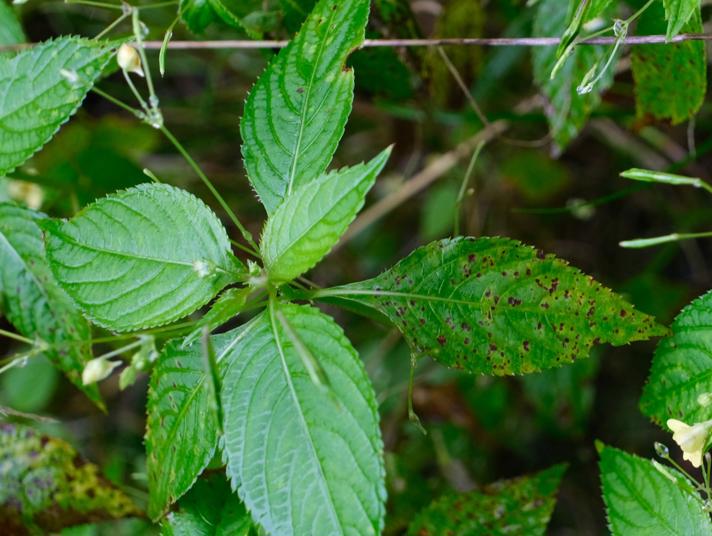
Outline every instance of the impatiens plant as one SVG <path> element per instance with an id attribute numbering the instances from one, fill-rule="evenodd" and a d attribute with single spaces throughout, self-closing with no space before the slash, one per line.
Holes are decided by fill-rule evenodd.
<path id="1" fill-rule="evenodd" d="M 389 161 L 391 146 L 366 161 L 337 169 L 331 166 L 352 108 L 355 75 L 347 59 L 364 42 L 369 0 L 319 0 L 294 38 L 272 58 L 247 97 L 239 129 L 246 176 L 267 215 L 260 239 L 256 240 L 165 124 L 146 57 L 139 9 L 125 8 L 135 33 L 117 41 L 63 36 L 0 59 L 0 176 L 10 173 L 43 147 L 93 90 L 163 133 L 211 190 L 240 233 L 231 238 L 217 215 L 197 196 L 157 179 L 102 197 L 64 221 L 9 203 L 0 203 L 0 311 L 18 332 L 6 334 L 29 348 L 2 365 L 7 369 L 43 353 L 101 409 L 106 409 L 96 385 L 122 364 L 119 356 L 132 355 L 119 380 L 123 389 L 144 373 L 149 375 L 145 441 L 148 494 L 146 515 L 168 534 L 381 535 L 386 517 L 386 473 L 377 399 L 366 369 L 342 327 L 318 305 L 324 303 L 360 311 L 401 331 L 415 364 L 425 358 L 467 374 L 497 376 L 527 374 L 566 365 L 587 357 L 595 344 L 620 346 L 668 334 L 668 330 L 597 281 L 555 256 L 511 238 L 457 236 L 424 245 L 373 279 L 320 288 L 304 277 L 339 243 Z M 0 520 L 46 532 L 87 521 L 144 514 L 120 491 L 102 480 L 92 465 L 74 461 L 71 447 L 18 424 L 0 428 Z M 660 343 L 642 408 L 656 420 L 682 419 L 667 422 L 689 459 L 698 467 L 709 437 L 712 391 L 707 372 L 694 376 L 708 356 L 709 340 L 699 335 L 710 312 L 697 302 L 674 323 L 672 336 Z M 599 48 L 576 49 L 580 28 L 611 11 L 611 2 L 594 2 L 578 16 L 561 9 L 557 1 L 541 0 L 534 25 L 544 36 L 565 34 L 564 49 L 542 49 L 535 54 L 535 77 L 554 105 L 547 111 L 558 152 L 574 137 L 612 79 L 612 70 L 587 75 L 605 56 Z M 494 483 L 480 490 L 439 498 L 412 521 L 408 534 L 544 534 L 565 466 L 558 465 L 537 474 Z M 651 526 L 646 513 L 662 503 L 669 534 L 711 534 L 708 510 L 682 472 L 600 446 L 603 489 L 613 532 L 626 535 Z M 259 36 L 270 26 L 271 2 L 215 2 L 180 1 L 180 17 L 196 31 L 217 20 Z M 140 105 L 137 109 L 94 87 L 114 59 Z M 672 10 L 670 36 L 695 21 L 700 9 L 665 5 Z M 110 341 L 129 342 L 101 356 L 92 355 L 93 332 L 102 329 Z M 690 343 L 696 359 L 680 359 L 680 346 Z M 631 486 L 642 491 L 638 502 L 625 499 Z M 28 495 L 34 484 L 43 492 L 40 500 Z M 147 99 L 136 87 L 145 76 Z"/>

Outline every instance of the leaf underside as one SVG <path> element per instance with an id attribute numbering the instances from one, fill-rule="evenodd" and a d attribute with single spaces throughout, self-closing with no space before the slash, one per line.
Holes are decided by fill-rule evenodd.
<path id="1" fill-rule="evenodd" d="M 347 55 L 362 43 L 369 10 L 369 0 L 320 0 L 297 35 L 270 63 L 249 94 L 240 126 L 243 141 L 242 152 L 249 180 L 269 214 L 273 213 L 285 197 L 297 188 L 313 180 L 322 174 L 330 162 L 341 138 L 352 106 L 354 78 L 352 70 L 345 68 Z"/>
<path id="2" fill-rule="evenodd" d="M 51 346 L 44 354 L 80 389 L 97 405 L 104 408 L 96 385 L 84 386 L 81 380 L 81 374 L 85 364 L 91 357 L 91 331 L 88 323 L 74 306 L 71 300 L 59 286 L 52 275 L 46 256 L 41 230 L 37 223 L 45 218 L 37 212 L 0 202 L 0 310 L 19 332 L 29 339 L 39 338 Z"/>
<path id="3" fill-rule="evenodd" d="M 284 536 L 309 534 L 362 536 L 379 534 L 383 526 L 385 494 L 382 449 L 375 395 L 358 355 L 333 320 L 311 307 L 279 303 L 252 320 L 223 351 L 216 348 L 223 373 L 221 400 L 224 413 L 224 438 L 223 453 L 227 462 L 227 473 L 253 518 L 269 533 Z M 328 382 L 318 386 L 306 372 L 304 352 L 320 363 Z"/>
<path id="4" fill-rule="evenodd" d="M 369 162 L 326 174 L 307 185 L 300 187 L 275 211 L 266 224 L 261 243 L 264 262 L 270 278 L 273 282 L 287 282 L 306 272 L 318 263 L 335 245 L 364 204 L 366 195 L 375 182 L 376 178 L 388 159 L 391 149 L 386 149 Z"/>
<path id="5" fill-rule="evenodd" d="M 332 289 L 330 295 L 356 300 L 380 311 L 398 327 L 415 353 L 429 356 L 446 365 L 474 373 L 503 375 L 528 373 L 561 365 L 587 356 L 591 345 L 600 343 L 619 345 L 667 333 L 652 317 L 637 311 L 620 297 L 565 262 L 512 239 L 483 237 L 447 239 L 419 248 L 388 271 L 373 279 Z"/>
<path id="6" fill-rule="evenodd" d="M 225 286 L 237 280 L 245 268 L 233 256 L 225 229 L 212 211 L 201 201 L 187 192 L 164 184 L 144 184 L 101 199 L 81 211 L 71 220 L 64 222 L 51 222 L 45 225 L 48 255 L 55 277 L 88 317 L 98 325 L 117 331 L 135 330 L 170 323 L 191 313 L 209 301 Z"/>
<path id="7" fill-rule="evenodd" d="M 7 174 L 23 163 L 52 138 L 57 131 L 76 111 L 111 57 L 113 49 L 101 42 L 75 37 L 63 37 L 48 41 L 21 52 L 11 58 L 0 58 L 0 176 Z M 67 76 L 75 80 L 70 81 Z"/>
<path id="8" fill-rule="evenodd" d="M 676 418 L 688 423 L 700 422 L 712 418 L 712 405 L 704 399 L 712 397 L 712 292 L 708 292 L 691 303 L 677 316 L 671 327 L 672 335 L 660 341 L 655 351 L 649 377 L 640 402 L 642 412 L 661 425 L 669 418 Z"/>
<path id="9" fill-rule="evenodd" d="M 603 494 L 610 529 L 613 536 L 646 536 L 650 535 L 663 536 L 709 536 L 712 532 L 712 525 L 708 514 L 703 512 L 701 500 L 680 473 L 671 467 L 665 467 L 666 475 L 658 469 L 650 461 L 605 445 L 600 452 L 600 468 Z"/>
<path id="10" fill-rule="evenodd" d="M 669 119 L 674 124 L 680 123 L 695 115 L 704 102 L 707 86 L 707 65 L 705 43 L 698 41 L 688 41 L 684 43 L 633 47 L 632 54 L 632 71 L 635 83 L 636 108 L 638 117 L 651 116 L 658 120 Z M 643 35 L 663 33 L 665 28 L 661 4 L 655 3 L 641 16 L 637 26 L 637 33 Z M 698 1 L 698 8 L 684 28 L 688 33 L 701 33 L 703 29 Z"/>
<path id="11" fill-rule="evenodd" d="M 207 374 L 207 362 L 203 354 L 201 342 L 197 342 L 185 349 L 181 348 L 180 341 L 173 341 L 165 347 L 152 372 L 148 395 L 147 411 L 148 415 L 146 437 L 147 469 L 150 494 L 148 510 L 152 519 L 157 519 L 163 515 L 170 505 L 187 492 L 214 456 L 218 440 L 218 417 L 212 391 Z"/>
<path id="12" fill-rule="evenodd" d="M 100 469 L 95 465 L 84 461 L 70 445 L 63 440 L 42 435 L 28 427 L 4 423 L 0 425 L 0 526 L 5 534 L 53 534 L 68 526 L 140 515 L 140 512 L 125 494 L 107 482 L 100 474 Z"/>
<path id="13" fill-rule="evenodd" d="M 596 64 L 602 65 L 601 61 L 606 57 L 608 50 L 600 46 L 577 46 L 553 80 L 550 76 L 557 59 L 555 47 L 537 47 L 532 50 L 533 58 L 534 79 L 548 101 L 545 107 L 545 111 L 555 146 L 555 154 L 561 153 L 579 133 L 587 121 L 591 113 L 600 103 L 602 94 L 613 82 L 613 69 L 609 68 L 605 75 L 597 83 L 591 92 L 579 96 L 577 89 L 587 72 Z M 538 36 L 559 37 L 564 31 L 567 24 L 567 9 L 562 7 L 561 0 L 542 0 L 538 6 L 533 33 Z"/>
<path id="14" fill-rule="evenodd" d="M 545 531 L 556 502 L 555 497 L 565 466 L 558 465 L 534 475 L 496 482 L 479 491 L 446 496 L 435 501 L 418 515 L 409 527 L 408 536 L 500 536 L 511 535 L 532 536 L 543 535 Z"/>

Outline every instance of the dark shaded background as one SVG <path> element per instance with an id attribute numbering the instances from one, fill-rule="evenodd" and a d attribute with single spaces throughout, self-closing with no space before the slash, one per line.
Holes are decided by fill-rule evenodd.
<path id="1" fill-rule="evenodd" d="M 550 157 L 547 126 L 532 78 L 528 49 L 448 48 L 448 53 L 490 120 L 507 119 L 512 124 L 506 136 L 540 143 L 519 144 L 496 139 L 483 150 L 471 182 L 475 192 L 465 199 L 462 231 L 472 235 L 506 235 L 555 253 L 624 295 L 640 308 L 667 324 L 683 305 L 710 287 L 710 241 L 692 241 L 645 250 L 622 250 L 616 243 L 630 238 L 712 228 L 709 199 L 700 191 L 628 183 L 617 174 L 631 166 L 670 170 L 708 179 L 712 134 L 709 103 L 705 103 L 692 129 L 657 123 L 636 116 L 631 75 L 624 54 L 615 83 L 583 133 L 557 161 Z M 389 483 L 388 534 L 402 534 L 413 514 L 446 490 L 469 490 L 494 480 L 536 471 L 561 461 L 570 462 L 550 529 L 552 534 L 597 534 L 606 532 L 593 442 L 595 438 L 650 458 L 654 440 L 672 441 L 639 412 L 637 404 L 650 364 L 654 341 L 621 348 L 600 347 L 590 358 L 561 369 L 521 378 L 471 377 L 425 361 L 418 368 L 414 404 L 428 434 L 422 434 L 407 418 L 406 401 L 409 355 L 400 337 L 388 328 L 348 313 L 333 311 L 360 351 L 375 385 L 381 408 Z M 405 180 L 482 128 L 436 52 L 423 50 L 372 52 L 355 57 L 357 88 L 354 111 L 333 165 L 354 164 L 395 142 L 395 153 L 369 199 L 369 204 L 403 187 Z M 198 179 L 161 135 L 92 93 L 81 111 L 17 176 L 44 184 L 44 210 L 55 216 L 66 216 L 97 196 L 147 180 L 140 170 L 149 168 L 164 181 L 192 190 L 224 215 Z M 156 82 L 167 124 L 204 168 L 242 220 L 258 236 L 265 217 L 246 180 L 240 158 L 239 118 L 246 92 L 264 67 L 272 51 L 169 51 L 167 77 Z M 19 410 L 51 415 L 62 423 L 46 426 L 67 438 L 140 501 L 146 500 L 143 437 L 146 377 L 125 392 L 118 392 L 117 375 L 101 386 L 109 404 L 109 415 L 102 415 L 41 359 L 0 377 L 0 401 Z M 467 158 L 424 191 L 389 213 L 328 258 L 311 276 L 321 286 L 371 277 L 422 244 L 451 234 L 455 199 L 465 173 Z M 423 35 L 494 36 L 530 34 L 532 10 L 516 0 L 412 3 Z M 62 34 L 95 35 L 115 17 L 115 12 L 58 2 L 35 1 L 23 6 L 23 22 L 29 38 L 34 42 Z M 176 14 L 174 6 L 145 12 L 152 39 L 159 39 Z M 407 24 L 390 24 L 375 12 L 370 26 L 384 35 L 410 37 Z M 112 75 L 99 87 L 127 101 L 132 99 L 120 76 Z M 204 38 L 237 38 L 233 31 L 211 26 Z M 133 534 L 149 529 L 139 523 L 105 530 Z M 179 24 L 174 38 L 195 39 Z M 689 156 L 688 136 L 694 137 L 698 154 Z"/>

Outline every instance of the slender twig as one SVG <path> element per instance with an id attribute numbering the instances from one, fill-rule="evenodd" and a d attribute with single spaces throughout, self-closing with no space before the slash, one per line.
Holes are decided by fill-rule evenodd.
<path id="1" fill-rule="evenodd" d="M 215 187 L 195 161 L 183 146 L 171 132 L 163 124 L 159 129 L 181 154 L 187 162 L 207 187 L 225 211 L 232 222 L 238 229 L 245 240 L 253 250 L 249 252 L 259 258 L 259 249 L 251 234 L 243 225 Z"/>
<path id="2" fill-rule="evenodd" d="M 366 39 L 360 48 L 387 47 L 424 47 L 447 46 L 522 47 L 551 47 L 558 46 L 560 38 L 554 37 L 472 38 L 464 37 L 460 38 L 401 39 Z M 265 49 L 282 48 L 289 43 L 285 40 L 208 40 L 204 41 L 171 41 L 168 45 L 168 49 L 179 50 L 220 49 Z M 692 33 L 677 35 L 668 40 L 665 35 L 630 36 L 621 42 L 625 45 L 643 45 L 677 43 L 689 41 L 712 41 L 712 34 L 699 34 Z M 618 39 L 612 36 L 606 36 L 580 40 L 576 45 L 614 45 Z M 0 51 L 15 50 L 31 47 L 37 43 L 9 45 L 0 46 Z M 146 49 L 159 50 L 163 47 L 163 41 L 156 40 L 143 42 Z"/>

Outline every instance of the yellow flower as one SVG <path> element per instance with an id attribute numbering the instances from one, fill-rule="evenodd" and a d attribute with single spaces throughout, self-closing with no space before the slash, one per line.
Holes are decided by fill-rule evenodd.
<path id="1" fill-rule="evenodd" d="M 673 432 L 673 440 L 679 445 L 683 452 L 683 458 L 691 462 L 694 467 L 699 468 L 702 464 L 703 453 L 712 428 L 712 420 L 705 421 L 691 425 L 675 419 L 668 419 L 667 425 Z"/>
<path id="2" fill-rule="evenodd" d="M 119 48 L 117 55 L 117 61 L 120 67 L 125 71 L 137 74 L 142 77 L 144 76 L 141 64 L 141 59 L 136 49 L 132 46 L 125 43 Z"/>

